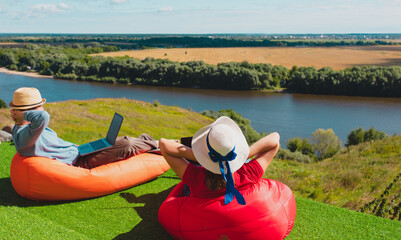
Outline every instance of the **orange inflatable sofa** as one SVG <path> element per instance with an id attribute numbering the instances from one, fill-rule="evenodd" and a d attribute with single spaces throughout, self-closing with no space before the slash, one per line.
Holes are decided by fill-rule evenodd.
<path id="1" fill-rule="evenodd" d="M 53 201 L 74 200 L 91 198 L 105 195 L 120 191 L 140 184 L 149 181 L 166 172 L 170 167 L 162 156 L 149 153 L 145 153 L 131 157 L 127 159 L 107 164 L 91 169 L 87 169 L 71 166 L 56 160 L 43 157 L 26 157 L 22 156 L 17 153 L 12 159 L 10 171 L 10 176 L 13 187 L 18 194 L 23 197 L 32 200 Z"/>

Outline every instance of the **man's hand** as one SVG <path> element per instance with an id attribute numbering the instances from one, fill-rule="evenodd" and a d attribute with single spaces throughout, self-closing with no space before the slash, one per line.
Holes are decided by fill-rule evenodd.
<path id="1" fill-rule="evenodd" d="M 25 111 L 34 110 L 44 111 L 44 107 L 43 106 L 39 106 L 33 109 L 25 110 L 10 109 L 10 114 L 16 125 L 25 125 L 30 123 L 24 119 L 24 113 Z"/>
<path id="2" fill-rule="evenodd" d="M 11 117 L 14 121 L 16 125 L 20 125 L 24 123 L 24 121 L 25 121 L 23 117 L 24 111 L 17 110 L 13 109 L 10 110 L 10 115 Z"/>

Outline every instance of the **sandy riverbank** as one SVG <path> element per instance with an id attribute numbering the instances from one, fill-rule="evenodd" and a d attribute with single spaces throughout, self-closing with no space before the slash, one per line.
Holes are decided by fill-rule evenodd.
<path id="1" fill-rule="evenodd" d="M 53 78 L 53 76 L 41 75 L 35 72 L 27 72 L 13 71 L 2 67 L 1 69 L 0 67 L 0 73 L 4 73 L 14 75 L 18 75 L 30 77 L 43 78 Z"/>

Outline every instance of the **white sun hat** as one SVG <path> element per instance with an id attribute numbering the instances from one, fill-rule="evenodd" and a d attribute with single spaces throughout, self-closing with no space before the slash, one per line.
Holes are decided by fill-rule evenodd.
<path id="1" fill-rule="evenodd" d="M 226 204 L 232 201 L 232 197 L 228 196 L 227 195 L 235 195 L 239 203 L 241 196 L 243 200 L 242 195 L 238 197 L 239 192 L 235 189 L 231 174 L 241 168 L 248 158 L 249 152 L 249 147 L 244 135 L 238 125 L 231 119 L 228 117 L 224 116 L 219 118 L 213 123 L 199 130 L 194 134 L 192 142 L 192 149 L 196 159 L 204 168 L 216 174 L 221 174 L 227 183 L 226 186 Z"/>
<path id="2" fill-rule="evenodd" d="M 206 169 L 216 174 L 221 174 L 219 163 L 212 160 L 209 155 L 210 150 L 208 149 L 207 142 L 207 137 L 208 137 L 210 146 L 217 152 L 223 156 L 225 156 L 235 148 L 235 152 L 237 156 L 232 160 L 229 163 L 232 173 L 236 171 L 244 164 L 248 157 L 249 153 L 249 147 L 244 135 L 238 125 L 229 117 L 224 116 L 219 118 L 212 124 L 202 128 L 195 133 L 192 140 L 192 148 L 196 159 Z"/>

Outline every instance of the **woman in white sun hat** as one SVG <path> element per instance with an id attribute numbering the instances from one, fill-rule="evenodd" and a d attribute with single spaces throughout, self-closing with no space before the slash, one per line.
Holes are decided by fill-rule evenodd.
<path id="1" fill-rule="evenodd" d="M 174 171 L 189 187 L 191 196 L 199 197 L 203 198 L 208 197 L 218 197 L 225 194 L 225 204 L 230 203 L 235 197 L 239 204 L 246 205 L 245 201 L 238 189 L 245 188 L 257 182 L 263 175 L 279 148 L 279 134 L 275 132 L 264 137 L 249 147 L 245 138 L 241 130 L 233 120 L 227 117 L 221 117 L 213 123 L 201 129 L 193 135 L 192 144 L 192 149 L 174 141 L 165 139 L 160 139 L 159 146 L 164 157 Z M 192 165 L 188 160 L 200 163 L 201 166 Z M 248 162 L 249 158 L 253 158 Z"/>

